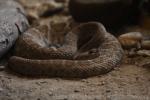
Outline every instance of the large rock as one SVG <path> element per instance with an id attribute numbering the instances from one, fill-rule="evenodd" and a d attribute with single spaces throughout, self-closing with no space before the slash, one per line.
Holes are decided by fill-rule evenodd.
<path id="1" fill-rule="evenodd" d="M 11 10 L 11 8 L 14 9 L 14 8 L 19 10 L 23 13 L 25 14 L 25 11 L 23 7 L 17 2 L 13 0 L 0 0 L 0 9 L 10 8 Z"/>
<path id="2" fill-rule="evenodd" d="M 134 23 L 137 18 L 138 11 L 138 7 L 139 3 L 143 0 L 70 0 L 69 5 L 70 12 L 73 17 L 76 21 L 82 22 L 89 21 L 99 21 L 103 23 L 109 30 L 112 29 L 117 29 L 121 26 L 125 24 L 132 23 Z"/>
<path id="3" fill-rule="evenodd" d="M 24 9 L 16 2 L 12 0 L 1 0 L 0 3 L 0 58 L 13 46 L 20 33 L 22 33 L 27 30 L 27 29 L 29 26 L 29 24 L 24 12 Z"/>

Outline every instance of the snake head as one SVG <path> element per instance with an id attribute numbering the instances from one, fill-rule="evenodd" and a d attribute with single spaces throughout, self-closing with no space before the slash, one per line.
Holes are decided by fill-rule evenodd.
<path id="1" fill-rule="evenodd" d="M 74 59 L 76 59 L 80 56 L 83 55 L 81 56 L 86 55 L 93 55 L 92 51 L 93 52 L 98 51 L 99 48 L 102 43 L 103 43 L 105 35 L 103 35 L 107 32 L 105 28 L 101 23 L 95 22 L 87 22 L 89 23 L 85 23 L 78 26 L 77 28 L 73 29 L 73 31 L 75 34 L 76 32 L 78 36 L 77 45 L 78 50 L 77 51 L 74 55 Z"/>

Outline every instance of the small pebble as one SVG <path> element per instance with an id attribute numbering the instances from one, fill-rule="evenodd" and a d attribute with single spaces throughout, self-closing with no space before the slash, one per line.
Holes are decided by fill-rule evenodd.
<path id="1" fill-rule="evenodd" d="M 41 100 L 39 97 L 37 100 Z"/>
<path id="2" fill-rule="evenodd" d="M 42 84 L 47 84 L 49 82 L 44 81 L 39 82 Z"/>
<path id="3" fill-rule="evenodd" d="M 142 40 L 141 47 L 143 49 L 150 50 L 150 40 L 144 40 L 143 42 Z"/>
<path id="4" fill-rule="evenodd" d="M 51 92 L 48 93 L 49 96 L 53 96 L 54 94 Z"/>
<path id="5" fill-rule="evenodd" d="M 37 82 L 34 84 L 40 85 L 42 85 L 38 82 Z"/>
<path id="6" fill-rule="evenodd" d="M 61 100 L 68 100 L 68 98 L 64 98 Z"/>
<path id="7" fill-rule="evenodd" d="M 84 79 L 82 79 L 81 82 L 89 83 L 88 80 Z"/>
<path id="8" fill-rule="evenodd" d="M 105 85 L 105 84 L 104 80 L 101 84 L 101 85 Z"/>
<path id="9" fill-rule="evenodd" d="M 73 91 L 75 92 L 80 92 L 80 91 L 76 89 L 76 90 Z"/>
<path id="10" fill-rule="evenodd" d="M 3 90 L 3 88 L 0 88 L 0 92 L 4 91 Z"/>
<path id="11" fill-rule="evenodd" d="M 61 3 L 51 2 L 49 3 L 44 3 L 41 5 L 42 9 L 43 10 L 39 12 L 40 17 L 47 17 L 59 12 L 61 12 L 63 9 L 63 5 Z M 44 13 L 43 11 L 44 9 Z M 39 10 L 40 10 L 40 9 L 39 8 Z"/>
<path id="12" fill-rule="evenodd" d="M 64 5 L 62 3 L 56 2 L 53 0 L 45 0 L 47 1 L 43 0 L 38 0 L 38 3 L 37 0 L 19 0 L 22 5 L 26 8 L 27 12 L 32 11 L 32 13 L 35 13 L 30 15 L 32 16 L 30 16 L 31 18 L 46 17 L 50 16 L 56 13 L 60 12 L 64 9 Z"/>
<path id="13" fill-rule="evenodd" d="M 106 90 L 107 93 L 112 91 L 110 90 Z"/>
<path id="14" fill-rule="evenodd" d="M 140 80 L 139 79 L 139 77 L 136 77 L 136 81 Z"/>

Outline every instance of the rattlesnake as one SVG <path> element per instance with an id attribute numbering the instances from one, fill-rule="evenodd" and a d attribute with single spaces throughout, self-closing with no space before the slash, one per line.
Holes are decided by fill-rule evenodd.
<path id="1" fill-rule="evenodd" d="M 17 42 L 16 47 L 16 56 L 11 57 L 8 64 L 8 67 L 14 71 L 24 75 L 31 76 L 43 76 L 56 77 L 77 78 L 83 78 L 103 74 L 110 71 L 111 70 L 115 67 L 119 65 L 123 56 L 123 51 L 120 44 L 116 38 L 112 35 L 106 31 L 106 30 L 102 24 L 97 22 L 87 22 L 89 23 L 84 23 L 74 28 L 65 36 L 63 44 L 59 47 L 52 46 L 50 39 L 48 42 L 48 34 L 44 34 L 47 32 L 41 32 L 36 28 L 32 28 L 30 29 L 21 36 Z M 42 31 L 46 30 L 46 28 L 42 30 Z"/>

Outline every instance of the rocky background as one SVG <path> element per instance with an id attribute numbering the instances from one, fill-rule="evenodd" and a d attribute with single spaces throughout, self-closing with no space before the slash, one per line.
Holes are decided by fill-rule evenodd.
<path id="1" fill-rule="evenodd" d="M 10 71 L 6 67 L 7 63 L 7 59 L 12 55 L 12 50 L 6 55 L 1 59 L 0 74 L 0 100 L 128 100 L 150 100 L 150 51 L 146 49 L 135 52 L 129 51 L 138 41 L 129 47 L 128 51 L 126 50 L 125 56 L 122 63 L 120 67 L 118 67 L 114 70 L 104 75 L 93 77 L 86 79 L 72 79 L 72 80 L 57 78 L 30 78 L 19 75 Z M 67 32 L 74 27 L 80 23 L 75 21 L 74 20 L 69 12 L 68 7 L 68 0 L 16 0 L 23 5 L 26 11 L 26 14 L 29 20 L 31 27 L 46 24 L 52 26 L 52 31 L 59 34 Z M 136 33 L 132 32 L 140 32 L 140 33 L 144 39 L 149 40 L 150 38 L 150 17 L 148 17 L 147 10 L 144 10 L 140 16 L 140 18 L 137 18 L 139 24 L 129 25 L 127 24 L 118 29 L 117 32 L 110 30 L 113 34 L 122 34 L 130 32 L 136 37 Z M 129 45 L 126 44 L 132 44 L 131 41 L 126 42 L 121 38 L 125 47 Z M 125 40 L 128 35 L 122 38 L 125 38 Z M 146 6 L 143 8 L 145 9 L 148 7 Z M 109 31 L 109 27 L 106 27 Z M 130 34 L 129 37 L 133 37 Z M 149 49 L 149 43 L 148 46 Z M 86 0 L 89 1 L 91 0 Z M 126 0 L 129 1 L 131 0 Z"/>

